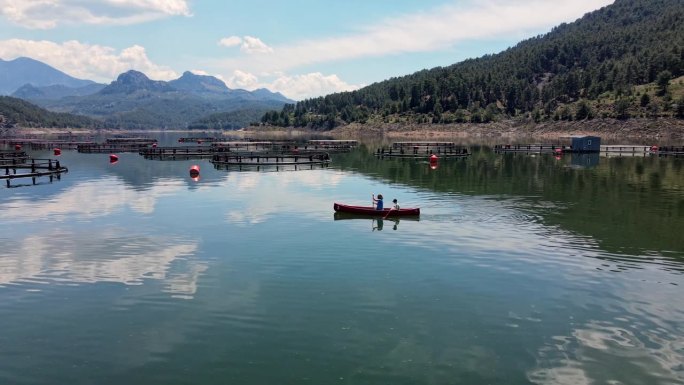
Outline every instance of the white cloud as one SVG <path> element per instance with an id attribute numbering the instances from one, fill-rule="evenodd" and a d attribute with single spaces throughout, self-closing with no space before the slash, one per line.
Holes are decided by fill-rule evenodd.
<path id="1" fill-rule="evenodd" d="M 224 38 L 223 38 L 219 40 L 218 44 L 221 46 L 227 47 L 231 47 L 240 45 L 242 43 L 242 39 L 240 37 L 236 36 L 232 36 Z"/>
<path id="2" fill-rule="evenodd" d="M 258 53 L 269 53 L 273 52 L 273 48 L 264 43 L 261 39 L 251 36 L 245 36 L 242 38 L 238 36 L 228 36 L 230 37 L 223 38 L 219 40 L 218 45 L 225 47 L 231 47 L 240 46 L 241 51 L 249 54 Z"/>
<path id="3" fill-rule="evenodd" d="M 228 87 L 232 88 L 245 89 L 252 90 L 261 87 L 257 77 L 250 73 L 244 72 L 239 70 L 235 70 L 232 76 L 229 77 L 227 83 Z"/>
<path id="4" fill-rule="evenodd" d="M 250 36 L 245 36 L 242 43 L 241 50 L 248 53 L 269 53 L 273 52 L 273 49 L 267 45 L 258 38 Z"/>
<path id="5" fill-rule="evenodd" d="M 355 90 L 360 88 L 364 85 L 356 85 L 347 83 L 334 74 L 327 76 L 319 72 L 310 73 L 298 75 L 290 75 L 279 73 L 274 76 L 269 76 L 269 80 L 262 80 L 257 76 L 251 73 L 239 70 L 235 70 L 226 82 L 227 86 L 231 88 L 253 90 L 259 88 L 266 88 L 275 92 L 279 92 L 288 97 L 297 100 L 301 100 L 309 97 L 328 94 L 338 92 Z"/>
<path id="6" fill-rule="evenodd" d="M 85 2 L 81 0 L 0 0 L 0 15 L 12 22 L 27 28 L 38 29 L 50 29 L 62 24 L 126 25 L 145 22 L 171 16 L 192 16 L 186 0 L 106 0 Z"/>
<path id="7" fill-rule="evenodd" d="M 155 64 L 148 57 L 144 47 L 136 45 L 123 49 L 119 52 L 111 47 L 87 44 L 76 41 L 67 41 L 61 44 L 49 41 L 41 41 L 12 39 L 0 41 L 0 57 L 7 59 L 23 56 L 29 57 L 46 63 L 74 77 L 106 82 L 110 81 L 121 73 L 133 69 L 143 72 L 151 78 L 159 80 L 170 80 L 178 77 L 177 73 L 168 67 Z"/>
<path id="8" fill-rule="evenodd" d="M 319 72 L 300 75 L 290 76 L 285 75 L 281 76 L 267 86 L 272 91 L 280 92 L 290 98 L 297 100 L 304 99 L 308 97 L 358 89 L 364 85 L 354 85 L 346 83 L 335 74 L 326 76 Z"/>
<path id="9" fill-rule="evenodd" d="M 336 62 L 367 57 L 374 57 L 405 53 L 414 53 L 453 48 L 457 44 L 464 41 L 514 35 L 527 36 L 533 31 L 545 30 L 562 22 L 571 21 L 589 11 L 611 3 L 614 0 L 570 0 L 551 2 L 544 0 L 534 0 L 522 2 L 518 0 L 492 0 L 473 3 L 467 6 L 452 4 L 417 13 L 379 21 L 365 27 L 359 28 L 357 34 L 300 41 L 270 48 L 268 56 L 250 55 L 224 60 L 219 66 L 235 69 L 240 68 L 249 68 L 253 73 L 284 71 L 319 63 Z"/>

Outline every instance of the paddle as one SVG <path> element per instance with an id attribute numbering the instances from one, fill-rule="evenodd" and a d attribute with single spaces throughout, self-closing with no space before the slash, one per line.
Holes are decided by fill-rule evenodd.
<path id="1" fill-rule="evenodd" d="M 395 198 L 392 202 L 394 205 L 391 207 L 390 208 L 383 218 L 384 219 L 386 219 L 392 211 L 393 209 L 394 211 L 395 207 L 398 207 L 397 201 Z"/>

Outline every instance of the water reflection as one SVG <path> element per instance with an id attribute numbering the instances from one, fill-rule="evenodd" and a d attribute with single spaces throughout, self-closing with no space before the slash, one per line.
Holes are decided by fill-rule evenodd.
<path id="1" fill-rule="evenodd" d="M 362 222 L 366 222 L 371 224 L 371 231 L 382 231 L 387 223 L 392 230 L 397 230 L 401 221 L 411 221 L 416 222 L 420 220 L 420 217 L 414 217 L 410 216 L 404 217 L 389 217 L 385 218 L 376 216 L 371 216 L 359 214 L 347 213 L 338 211 L 334 213 L 334 221 L 343 220 L 356 220 Z"/>
<path id="2" fill-rule="evenodd" d="M 126 285 L 141 285 L 147 280 L 160 281 L 164 283 L 162 291 L 184 298 L 192 298 L 197 289 L 197 278 L 207 267 L 204 263 L 192 259 L 198 248 L 197 242 L 187 241 L 161 236 L 145 236 L 126 234 L 126 230 L 101 230 L 80 236 L 72 232 L 56 229 L 40 234 L 29 234 L 22 238 L 3 240 L 3 248 L 0 252 L 0 286 L 11 285 L 20 285 L 30 289 L 40 289 L 42 285 L 114 282 Z"/>
<path id="3" fill-rule="evenodd" d="M 0 202 L 0 219 L 18 222 L 41 221 L 54 217 L 86 219 L 86 218 L 103 217 L 128 206 L 135 211 L 146 214 L 153 213 L 156 202 L 160 197 L 173 194 L 183 189 L 185 185 L 181 180 L 167 180 L 159 181 L 151 186 L 147 191 L 141 191 L 128 188 L 115 177 L 104 177 L 82 182 L 78 182 L 69 188 L 50 197 L 46 200 L 33 200 L 18 196 L 13 199 Z"/>
<path id="4" fill-rule="evenodd" d="M 681 383 L 684 379 L 684 353 L 681 348 L 684 344 L 684 340 L 681 336 L 684 330 L 650 329 L 642 325 L 629 324 L 625 318 L 612 321 L 591 320 L 573 330 L 570 335 L 555 336 L 537 353 L 538 367 L 528 373 L 529 380 L 536 384 L 645 383 L 662 384 Z M 619 359 L 620 371 L 605 371 L 605 365 Z"/>

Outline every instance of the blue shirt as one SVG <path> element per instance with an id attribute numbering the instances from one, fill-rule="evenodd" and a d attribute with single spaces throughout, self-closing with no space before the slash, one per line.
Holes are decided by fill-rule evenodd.
<path id="1" fill-rule="evenodd" d="M 378 199 L 377 201 L 376 208 L 378 210 L 383 210 L 383 201 L 382 199 Z"/>

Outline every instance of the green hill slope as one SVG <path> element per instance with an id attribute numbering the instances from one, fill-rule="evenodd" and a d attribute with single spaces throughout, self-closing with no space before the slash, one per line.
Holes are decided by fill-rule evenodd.
<path id="1" fill-rule="evenodd" d="M 590 13 L 573 23 L 559 25 L 547 34 L 529 39 L 503 52 L 466 61 L 447 67 L 440 67 L 377 83 L 356 91 L 339 93 L 286 105 L 282 110 L 269 112 L 262 117 L 262 123 L 283 126 L 305 126 L 323 130 L 350 123 L 483 123 L 507 119 L 517 119 L 538 122 L 558 120 L 582 120 L 597 117 L 628 119 L 634 117 L 684 117 L 684 100 L 681 77 L 684 73 L 684 2 L 680 0 L 617 0 L 614 4 Z"/>
<path id="2" fill-rule="evenodd" d="M 103 122 L 86 117 L 65 113 L 59 113 L 51 112 L 18 98 L 4 96 L 0 96 L 0 127 L 5 128 L 28 127 L 72 128 L 101 128 L 104 126 Z"/>

